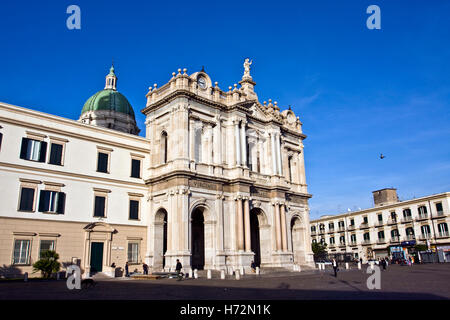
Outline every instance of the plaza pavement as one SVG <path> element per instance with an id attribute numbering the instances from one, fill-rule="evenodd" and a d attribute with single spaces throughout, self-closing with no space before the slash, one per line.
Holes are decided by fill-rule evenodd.
<path id="1" fill-rule="evenodd" d="M 22 282 L 0 281 L 0 300 L 27 300 L 31 299 L 72 300 L 178 300 L 329 300 L 413 300 L 417 299 L 446 300 L 450 299 L 449 281 L 450 277 L 450 263 L 446 264 L 433 264 L 415 265 L 411 267 L 394 265 L 381 273 L 381 289 L 368 290 L 366 282 L 370 274 L 366 273 L 367 265 L 363 265 L 362 269 L 341 270 L 336 279 L 331 269 L 323 271 L 318 270 L 298 273 L 268 274 L 257 276 L 245 276 L 240 280 L 228 279 L 224 280 L 203 278 L 178 281 L 174 279 L 144 280 L 136 280 L 128 278 L 100 279 L 95 287 L 79 290 L 68 290 L 65 280 L 55 281 L 36 281 Z"/>

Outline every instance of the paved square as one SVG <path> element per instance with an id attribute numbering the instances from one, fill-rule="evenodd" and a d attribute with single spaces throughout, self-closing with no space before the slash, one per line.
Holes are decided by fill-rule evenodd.
<path id="1" fill-rule="evenodd" d="M 0 282 L 0 300 L 17 299 L 50 299 L 54 300 L 67 299 L 76 299 L 89 300 L 93 299 L 148 300 L 213 300 L 217 299 L 230 300 L 309 300 L 314 299 L 325 300 L 380 299 L 384 300 L 397 299 L 409 300 L 414 299 L 450 299 L 450 289 L 448 285 L 450 277 L 450 264 L 438 264 L 416 265 L 411 267 L 395 265 L 389 266 L 387 271 L 381 271 L 381 290 L 369 290 L 365 284 L 370 275 L 366 273 L 367 266 L 363 266 L 362 270 L 353 269 L 340 271 L 335 279 L 332 270 L 328 269 L 322 272 L 316 271 L 286 275 L 278 275 L 247 276 L 240 280 L 203 279 L 189 279 L 178 282 L 174 279 L 144 280 L 121 279 L 100 280 L 95 287 L 81 290 L 68 290 L 65 281 Z"/>

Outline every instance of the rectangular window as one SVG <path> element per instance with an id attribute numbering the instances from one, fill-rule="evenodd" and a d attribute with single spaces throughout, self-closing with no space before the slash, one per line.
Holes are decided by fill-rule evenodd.
<path id="1" fill-rule="evenodd" d="M 128 262 L 131 263 L 139 263 L 139 258 L 138 260 L 139 254 L 139 244 L 137 243 L 128 243 Z"/>
<path id="2" fill-rule="evenodd" d="M 368 223 L 368 218 L 367 217 L 363 217 L 363 223 L 366 224 Z"/>
<path id="3" fill-rule="evenodd" d="M 102 196 L 95 196 L 95 204 L 94 213 L 94 217 L 105 217 L 105 206 L 106 198 Z"/>
<path id="4" fill-rule="evenodd" d="M 438 202 L 440 203 L 436 203 L 436 211 L 440 213 L 441 212 L 443 212 L 443 208 L 442 203 Z"/>
<path id="5" fill-rule="evenodd" d="M 335 244 L 335 239 L 336 238 L 332 237 L 330 239 L 330 244 Z"/>
<path id="6" fill-rule="evenodd" d="M 132 159 L 131 170 L 131 177 L 138 178 L 142 177 L 141 176 L 140 170 L 141 168 L 141 161 L 136 159 Z"/>
<path id="7" fill-rule="evenodd" d="M 53 240 L 41 240 L 40 245 L 39 258 L 41 258 L 43 252 L 47 251 L 48 250 L 55 250 L 55 241 Z"/>
<path id="8" fill-rule="evenodd" d="M 46 212 L 53 213 L 64 214 L 65 204 L 65 193 L 61 192 L 52 191 L 46 190 L 41 190 L 40 193 L 39 208 L 39 212 Z"/>
<path id="9" fill-rule="evenodd" d="M 50 151 L 50 155 L 49 164 L 58 165 L 62 165 L 62 161 L 63 145 L 55 143 L 51 143 Z"/>
<path id="10" fill-rule="evenodd" d="M 132 220 L 138 220 L 139 218 L 139 201 L 135 200 L 130 200 L 129 213 L 129 219 Z"/>
<path id="11" fill-rule="evenodd" d="M 4 134 L 0 133 L 0 149 L 1 151 L 2 139 L 3 135 Z"/>
<path id="12" fill-rule="evenodd" d="M 355 224 L 355 223 L 354 219 L 351 219 L 350 224 L 352 226 L 356 225 Z"/>
<path id="13" fill-rule="evenodd" d="M 379 214 L 378 217 L 378 221 L 381 222 L 383 221 L 383 217 L 382 214 Z"/>
<path id="14" fill-rule="evenodd" d="M 98 158 L 97 171 L 99 172 L 108 173 L 108 162 L 109 154 L 100 152 L 98 154 Z"/>
<path id="15" fill-rule="evenodd" d="M 368 241 L 369 239 L 370 241 L 370 234 L 369 233 L 365 233 L 364 236 L 364 240 Z"/>
<path id="16" fill-rule="evenodd" d="M 356 236 L 357 235 L 353 234 L 351 236 L 351 242 L 355 243 L 356 241 Z"/>
<path id="17" fill-rule="evenodd" d="M 21 190 L 20 198 L 19 211 L 34 211 L 34 207 L 35 189 L 31 188 L 22 187 Z"/>
<path id="18" fill-rule="evenodd" d="M 29 264 L 30 246 L 30 240 L 15 240 L 14 247 L 13 260 L 13 264 Z"/>
<path id="19" fill-rule="evenodd" d="M 384 231 L 379 231 L 378 234 L 378 238 L 380 239 L 384 239 L 385 238 Z"/>
<path id="20" fill-rule="evenodd" d="M 45 162 L 46 156 L 47 143 L 42 141 L 35 140 L 27 138 L 22 138 L 22 141 L 20 157 L 21 159 L 34 161 L 41 162 Z"/>

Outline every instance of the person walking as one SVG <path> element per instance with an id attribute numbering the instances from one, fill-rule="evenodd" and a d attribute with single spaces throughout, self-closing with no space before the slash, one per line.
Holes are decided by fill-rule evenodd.
<path id="1" fill-rule="evenodd" d="M 251 264 L 251 268 L 253 273 L 256 273 L 256 265 L 254 261 L 252 261 Z"/>
<path id="2" fill-rule="evenodd" d="M 386 263 L 385 259 L 381 259 L 383 260 L 380 260 L 380 264 L 382 265 L 384 271 L 385 269 L 386 271 Z"/>
<path id="3" fill-rule="evenodd" d="M 182 265 L 178 258 L 176 261 L 177 262 L 176 265 L 176 269 L 175 269 L 177 273 L 178 279 L 178 281 L 181 281 L 183 276 L 181 272 L 182 266 Z"/>
<path id="4" fill-rule="evenodd" d="M 129 269 L 128 260 L 125 265 L 125 277 L 129 277 L 130 276 L 129 273 Z"/>
<path id="5" fill-rule="evenodd" d="M 332 262 L 332 266 L 334 271 L 334 276 L 337 277 L 338 265 L 338 261 L 337 263 L 336 259 L 333 258 Z"/>
<path id="6" fill-rule="evenodd" d="M 143 263 L 143 271 L 144 275 L 148 275 L 148 265 L 145 263 Z"/>

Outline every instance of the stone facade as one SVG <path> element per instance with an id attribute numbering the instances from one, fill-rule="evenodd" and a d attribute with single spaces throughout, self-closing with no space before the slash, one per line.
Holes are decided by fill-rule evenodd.
<path id="1" fill-rule="evenodd" d="M 373 192 L 375 207 L 354 212 L 337 215 L 328 215 L 311 221 L 311 242 L 326 243 L 329 254 L 348 253 L 357 258 L 362 258 L 365 262 L 369 259 L 392 256 L 392 247 L 409 253 L 416 244 L 428 245 L 431 249 L 435 248 L 450 251 L 450 235 L 448 231 L 448 226 L 450 222 L 450 192 L 443 193 L 399 202 L 395 189 L 384 189 Z"/>
<path id="2" fill-rule="evenodd" d="M 276 102 L 260 103 L 254 90 L 255 83 L 249 74 L 249 64 L 239 86 L 222 91 L 203 70 L 190 75 L 180 69 L 162 88 L 152 87 L 147 95 L 147 104 L 142 111 L 146 116 L 145 138 L 0 103 L 0 132 L 3 136 L 0 157 L 2 207 L 0 213 L 2 228 L 0 263 L 6 267 L 15 267 L 22 272 L 29 271 L 31 263 L 37 259 L 40 238 L 49 235 L 56 238 L 56 250 L 65 262 L 79 259 L 80 266 L 89 274 L 93 263 L 94 242 L 102 244 L 103 254 L 100 260 L 103 273 L 112 274 L 110 263 L 123 267 L 125 261 L 137 253 L 136 264 L 146 262 L 152 271 L 173 270 L 178 258 L 187 272 L 192 268 L 222 270 L 249 269 L 252 259 L 263 268 L 274 267 L 313 266 L 310 243 L 308 195 L 305 177 L 303 135 L 300 120 L 290 109 L 281 112 Z M 57 166 L 49 164 L 49 156 L 42 162 L 19 158 L 21 141 L 26 138 L 50 144 L 58 140 L 63 146 L 62 163 Z M 41 191 L 65 192 L 65 210 L 63 215 L 40 211 Z M 33 210 L 21 211 L 21 189 L 35 189 Z M 17 264 L 18 257 L 13 250 L 32 243 L 28 259 L 24 265 Z M 94 214 L 97 195 L 105 198 L 105 216 L 99 217 Z M 97 172 L 98 153 L 108 154 L 107 172 Z M 132 159 L 140 161 L 140 177 L 130 177 Z M 130 219 L 132 199 L 139 205 L 139 219 Z M 137 249 L 130 253 L 130 243 L 135 244 Z M 22 236 L 32 242 L 19 242 Z"/>

